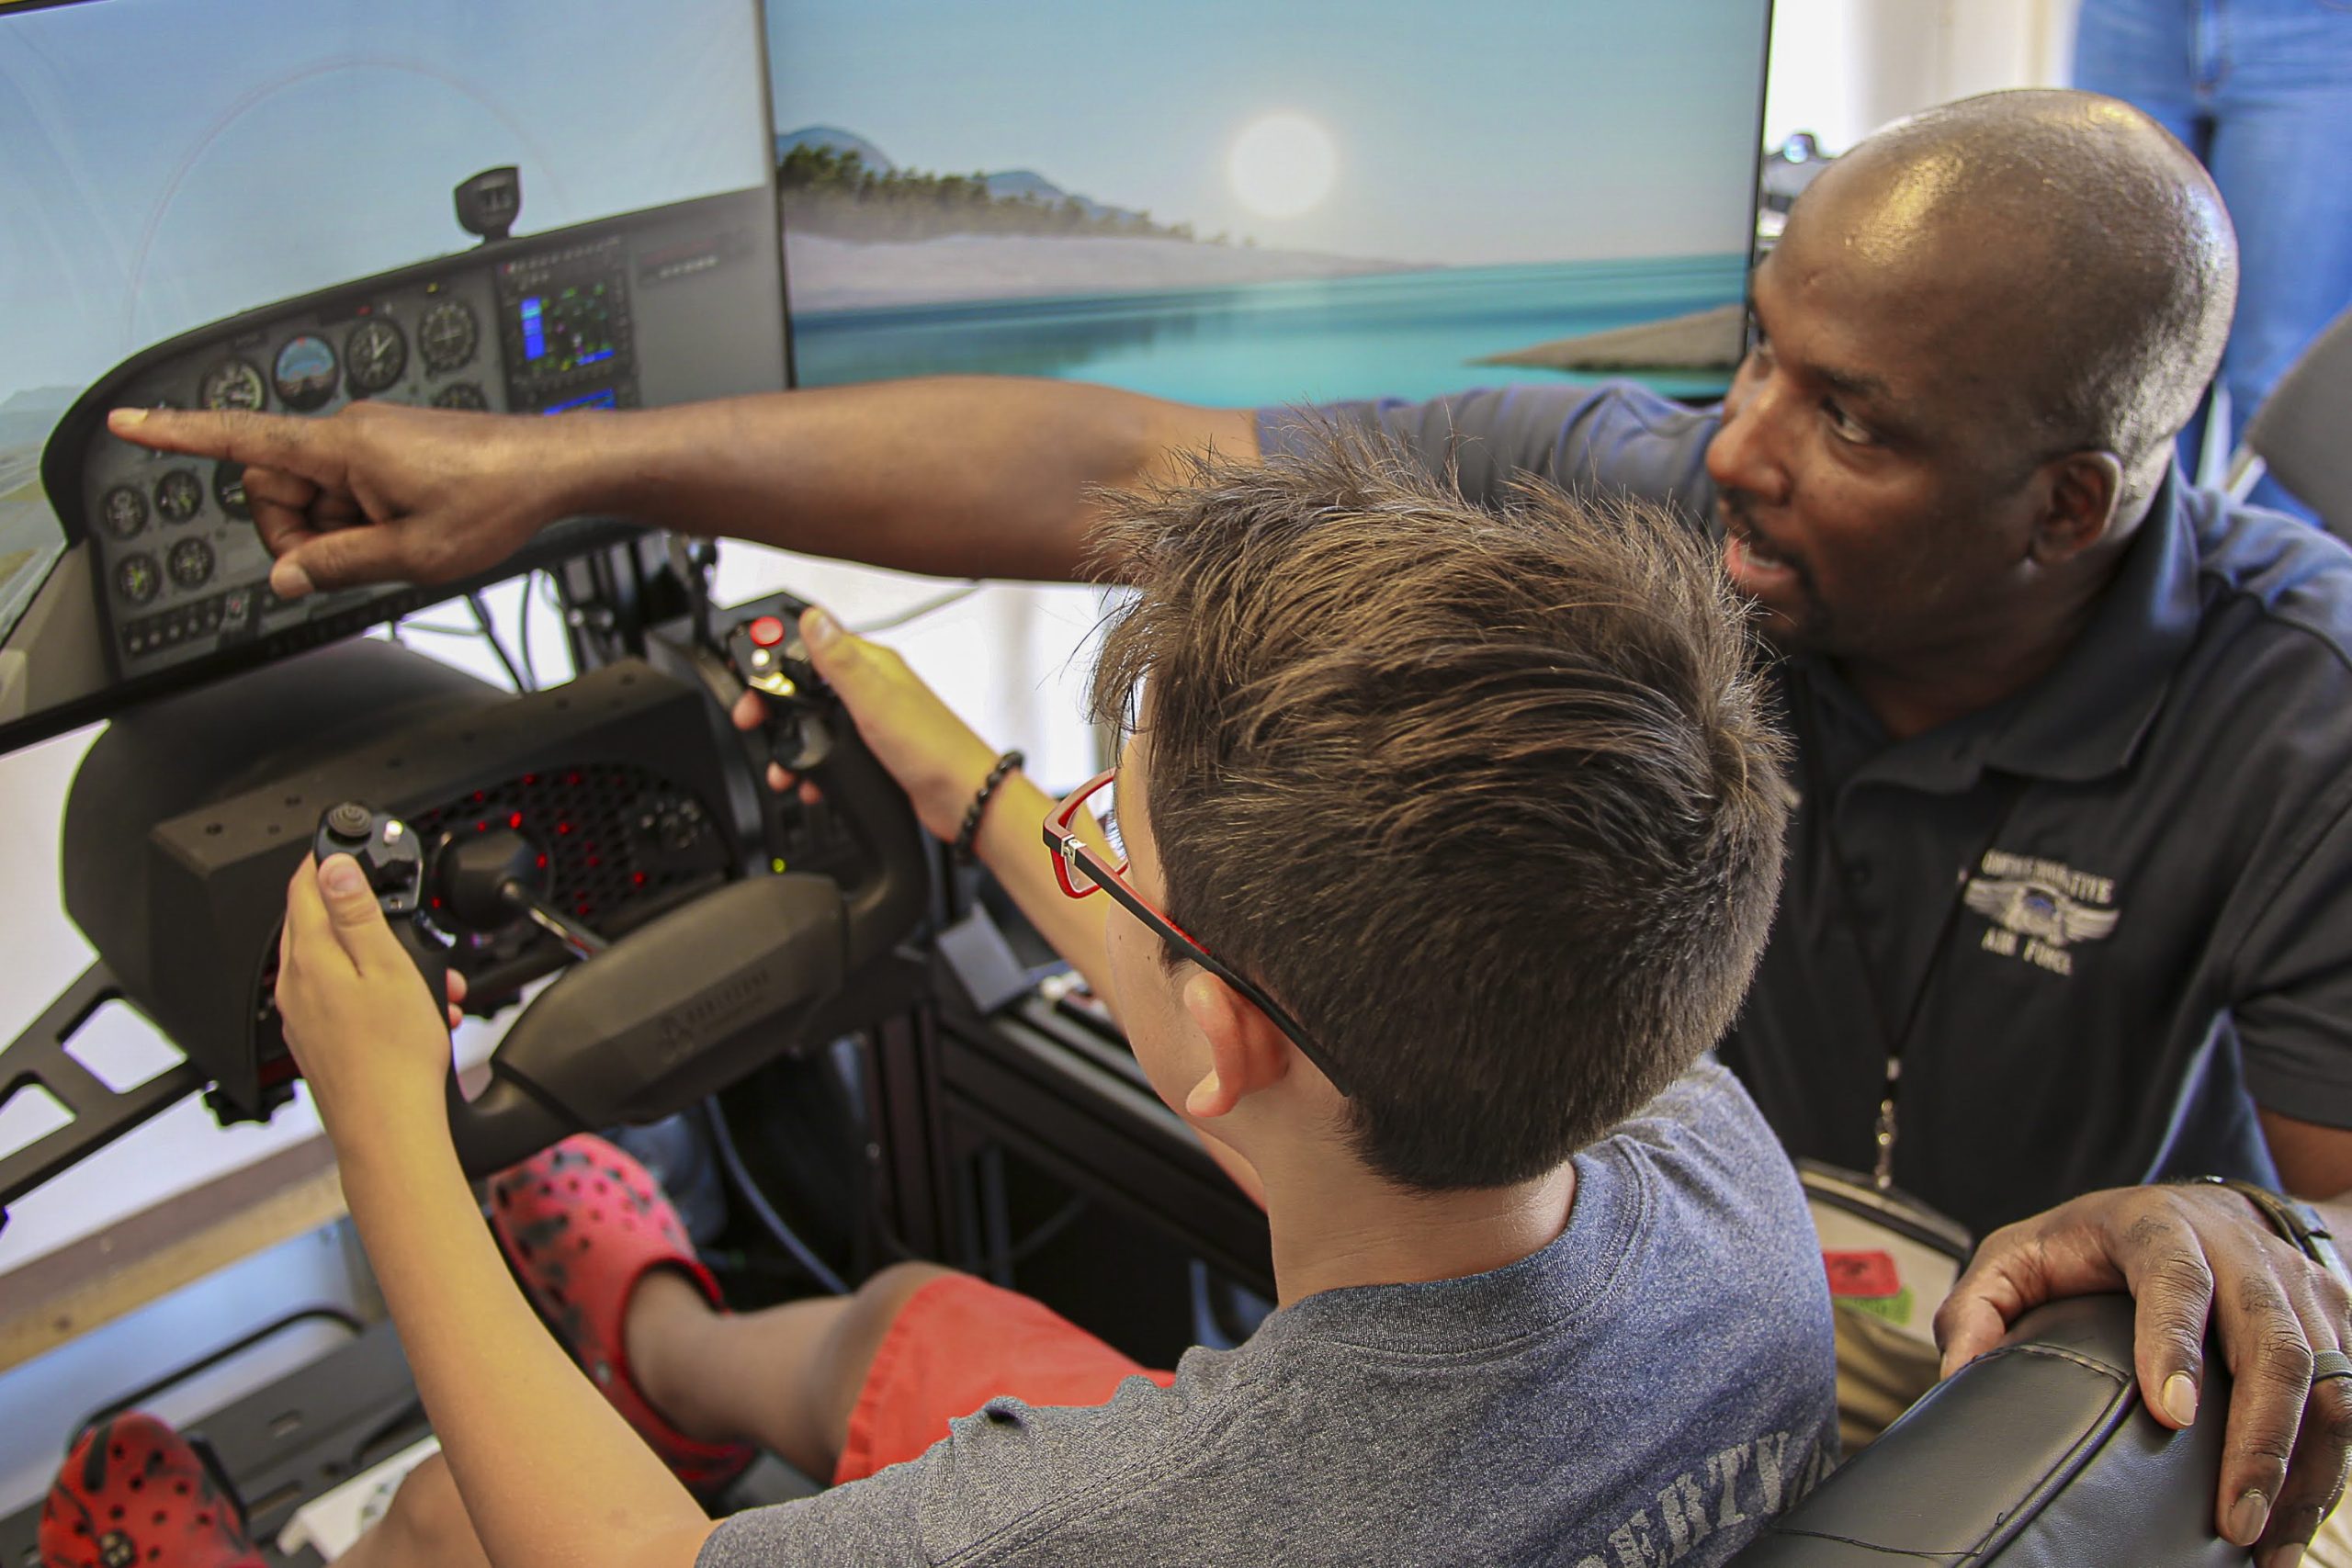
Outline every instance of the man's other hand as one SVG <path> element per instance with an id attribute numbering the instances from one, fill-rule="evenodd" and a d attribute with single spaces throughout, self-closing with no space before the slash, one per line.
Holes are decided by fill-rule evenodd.
<path id="1" fill-rule="evenodd" d="M 243 483 L 257 531 L 277 560 L 269 582 L 281 598 L 384 581 L 435 584 L 487 571 L 514 553 L 541 527 L 567 511 L 561 482 L 594 442 L 594 416 L 561 419 L 481 414 L 359 400 L 316 421 L 252 412 L 121 409 L 107 416 L 111 434 L 153 449 L 232 460 L 245 465 Z"/>
<path id="2" fill-rule="evenodd" d="M 2220 1535 L 2238 1545 L 2256 1546 L 2262 1568 L 2285 1568 L 2342 1494 L 2352 1436 L 2352 1379 L 2312 1380 L 2314 1354 L 2352 1341 L 2352 1291 L 2280 1238 L 2245 1199 L 2222 1188 L 2165 1185 L 2096 1191 L 1989 1235 L 1935 1318 L 1945 1375 L 1996 1347 L 2017 1317 L 2044 1301 L 2126 1289 L 2136 1302 L 2135 1363 L 2142 1399 L 2158 1421 L 2177 1429 L 2197 1419 L 2209 1317 L 2233 1380 L 2215 1521 Z"/>
<path id="3" fill-rule="evenodd" d="M 906 791 L 923 828 L 943 840 L 954 840 L 965 812 L 996 761 L 996 754 L 909 666 L 896 650 L 857 637 L 840 627 L 825 610 L 811 608 L 801 616 L 800 631 L 813 667 L 841 699 L 868 749 Z M 731 711 L 736 727 L 748 731 L 761 728 L 770 716 L 764 698 L 748 690 Z M 767 783 L 779 793 L 797 787 L 806 801 L 817 799 L 816 785 L 769 763 Z"/>

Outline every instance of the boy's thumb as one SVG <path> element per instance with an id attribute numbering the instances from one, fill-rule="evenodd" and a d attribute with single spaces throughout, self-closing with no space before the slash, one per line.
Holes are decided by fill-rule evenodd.
<path id="1" fill-rule="evenodd" d="M 356 861 L 347 853 L 330 856 L 319 871 L 321 893 L 334 924 L 345 931 L 383 925 L 383 919 L 375 896 Z"/>
<path id="2" fill-rule="evenodd" d="M 813 606 L 804 612 L 800 623 L 801 639 L 808 653 L 810 664 L 829 684 L 840 685 L 844 679 L 854 681 L 860 639 L 844 629 L 826 610 Z"/>

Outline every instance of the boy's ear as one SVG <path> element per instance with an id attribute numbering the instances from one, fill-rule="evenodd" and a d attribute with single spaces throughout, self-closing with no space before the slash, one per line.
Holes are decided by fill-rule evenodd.
<path id="1" fill-rule="evenodd" d="M 1288 1072 L 1290 1044 L 1258 1008 L 1213 974 L 1200 969 L 1186 981 L 1181 996 L 1187 1013 L 1210 1050 L 1210 1070 L 1187 1092 L 1187 1112 L 1207 1121 L 1228 1114 L 1248 1096 L 1280 1081 Z"/>

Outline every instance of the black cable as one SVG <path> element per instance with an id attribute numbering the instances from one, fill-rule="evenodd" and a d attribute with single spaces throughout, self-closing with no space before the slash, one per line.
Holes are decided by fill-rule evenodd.
<path id="1" fill-rule="evenodd" d="M 530 631 L 530 615 L 532 607 L 532 586 L 540 574 L 536 570 L 526 575 L 518 603 L 518 650 L 528 690 L 537 691 L 540 686 L 533 653 Z"/>
<path id="2" fill-rule="evenodd" d="M 718 1097 L 712 1096 L 704 1102 L 723 1168 L 740 1190 L 764 1228 L 818 1284 L 836 1295 L 848 1295 L 849 1286 L 794 1232 L 754 1183 L 736 1146 Z"/>
<path id="3" fill-rule="evenodd" d="M 1003 1257 L 1004 1267 L 1008 1269 L 1028 1260 L 1064 1232 L 1085 1213 L 1090 1201 L 1086 1195 L 1079 1194 L 1071 1199 L 1060 1209 L 1033 1228 L 1025 1236 L 1007 1248 Z"/>
<path id="4" fill-rule="evenodd" d="M 526 683 L 523 674 L 502 640 L 490 615 L 487 605 L 479 592 L 471 592 L 463 596 L 480 629 L 480 634 L 492 650 L 518 693 L 535 690 L 534 686 Z"/>

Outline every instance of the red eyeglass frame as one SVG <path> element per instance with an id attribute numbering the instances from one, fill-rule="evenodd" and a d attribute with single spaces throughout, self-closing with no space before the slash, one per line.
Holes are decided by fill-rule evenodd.
<path id="1" fill-rule="evenodd" d="M 1183 955 L 1218 977 L 1252 1003 L 1317 1066 L 1343 1097 L 1348 1093 L 1340 1072 L 1297 1021 L 1256 984 L 1222 961 L 1136 892 L 1125 880 L 1125 863 L 1114 866 L 1076 832 L 1072 824 L 1090 798 L 1113 783 L 1118 769 L 1104 770 L 1065 797 L 1046 816 L 1043 840 L 1053 855 L 1057 880 L 1066 896 L 1080 900 L 1103 891 Z"/>

